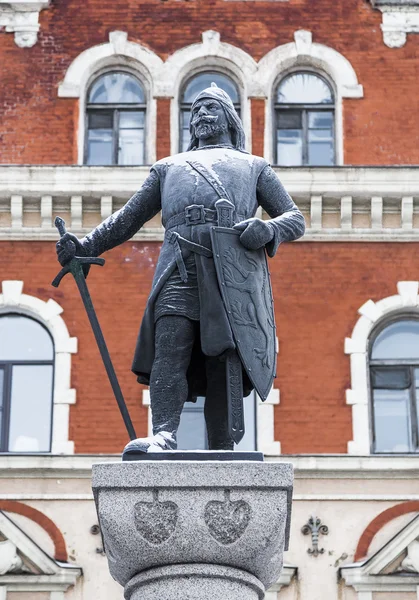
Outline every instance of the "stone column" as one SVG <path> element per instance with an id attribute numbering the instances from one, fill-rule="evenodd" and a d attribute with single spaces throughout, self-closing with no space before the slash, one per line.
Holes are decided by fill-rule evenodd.
<path id="1" fill-rule="evenodd" d="M 266 590 L 278 579 L 282 566 L 284 548 L 288 544 L 293 474 L 292 464 L 242 461 L 143 461 L 99 464 L 93 466 L 93 488 L 98 516 L 111 575 L 124 587 L 126 600 L 262 600 Z"/>

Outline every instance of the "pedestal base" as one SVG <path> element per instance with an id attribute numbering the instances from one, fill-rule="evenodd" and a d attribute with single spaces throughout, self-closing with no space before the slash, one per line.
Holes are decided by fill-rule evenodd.
<path id="1" fill-rule="evenodd" d="M 125 589 L 125 600 L 153 600 L 160 598 L 168 600 L 263 600 L 265 591 L 264 587 L 258 579 L 247 572 L 235 568 L 218 565 L 200 564 L 179 564 L 150 569 L 134 577 L 127 585 Z"/>
<path id="2" fill-rule="evenodd" d="M 292 464 L 259 462 L 254 460 L 172 460 L 143 460 L 93 465 L 93 488 L 106 555 L 111 575 L 124 587 L 126 600 L 262 600 L 265 592 L 279 576 L 289 536 L 293 474 Z"/>

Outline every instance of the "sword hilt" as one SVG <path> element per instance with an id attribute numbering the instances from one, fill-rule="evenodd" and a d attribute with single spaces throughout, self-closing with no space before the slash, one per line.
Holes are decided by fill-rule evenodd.
<path id="1" fill-rule="evenodd" d="M 66 274 L 75 270 L 78 266 L 89 265 L 95 264 L 101 266 L 105 265 L 105 259 L 96 257 L 83 257 L 75 256 L 66 264 L 65 264 L 61 270 L 52 282 L 52 286 L 59 288 L 58 287 L 61 281 Z M 65 221 L 60 217 L 58 215 L 55 219 L 54 223 L 58 230 L 61 238 L 67 233 L 65 225 Z M 87 270 L 84 271 L 84 275 L 87 276 L 89 268 L 90 267 L 86 267 Z"/>
<path id="2" fill-rule="evenodd" d="M 61 237 L 63 237 L 65 235 L 66 231 L 65 222 L 61 217 L 57 216 L 55 219 L 54 223 L 59 232 L 60 236 Z"/>

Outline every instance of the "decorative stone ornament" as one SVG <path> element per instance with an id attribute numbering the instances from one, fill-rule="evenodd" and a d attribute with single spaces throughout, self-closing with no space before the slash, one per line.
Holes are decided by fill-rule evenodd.
<path id="1" fill-rule="evenodd" d="M 153 600 L 158 597 L 167 600 L 183 600 L 188 597 L 197 600 L 263 600 L 266 591 L 278 578 L 282 569 L 283 553 L 288 543 L 293 474 L 292 464 L 240 460 L 228 461 L 204 460 L 142 460 L 130 462 L 97 464 L 93 466 L 93 488 L 98 516 L 111 576 L 124 587 L 126 600 Z"/>
<path id="2" fill-rule="evenodd" d="M 410 543 L 407 548 L 407 555 L 401 564 L 400 570 L 403 571 L 411 572 L 415 573 L 419 573 L 419 537 Z"/>
<path id="3" fill-rule="evenodd" d="M 7 32 L 14 32 L 16 45 L 22 48 L 29 48 L 36 44 L 40 27 L 39 22 L 39 17 L 40 11 L 46 8 L 50 5 L 50 0 L 0 0 L 0 26 L 4 26 Z"/>
<path id="4" fill-rule="evenodd" d="M 16 545 L 12 542 L 7 539 L 0 542 L 0 576 L 9 573 L 24 572 L 24 567 L 23 562 L 21 558 L 18 554 Z"/>
<path id="5" fill-rule="evenodd" d="M 383 34 L 384 43 L 391 48 L 399 48 L 405 45 L 408 33 L 419 33 L 419 0 L 371 0 L 373 6 L 383 13 L 383 19 L 381 27 Z"/>
<path id="6" fill-rule="evenodd" d="M 328 527 L 326 525 L 322 524 L 320 518 L 313 516 L 311 516 L 306 524 L 301 529 L 303 535 L 307 535 L 311 534 L 312 540 L 312 548 L 307 549 L 307 553 L 315 557 L 316 557 L 320 554 L 324 554 L 325 550 L 324 548 L 319 549 L 319 534 L 328 535 L 329 531 Z"/>

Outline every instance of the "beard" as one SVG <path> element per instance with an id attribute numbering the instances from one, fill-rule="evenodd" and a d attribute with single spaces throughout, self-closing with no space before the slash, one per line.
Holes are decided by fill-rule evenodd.
<path id="1" fill-rule="evenodd" d="M 208 139 L 220 134 L 228 132 L 228 125 L 225 123 L 221 124 L 217 123 L 219 117 L 207 116 L 202 117 L 194 119 L 192 122 L 195 132 L 195 136 L 199 139 Z"/>

